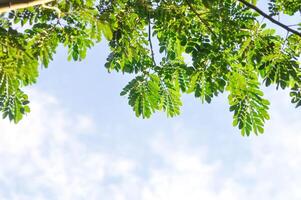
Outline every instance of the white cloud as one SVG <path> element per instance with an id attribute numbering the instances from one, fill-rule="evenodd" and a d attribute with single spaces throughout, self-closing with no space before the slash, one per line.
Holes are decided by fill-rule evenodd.
<path id="1" fill-rule="evenodd" d="M 160 139 L 154 143 L 159 154 L 168 164 L 162 169 L 154 169 L 150 178 L 144 189 L 143 200 L 168 200 L 187 199 L 191 200 L 202 199 L 210 200 L 227 199 L 265 200 L 268 199 L 279 200 L 284 199 L 297 200 L 301 199 L 301 192 L 299 187 L 301 184 L 301 130 L 300 115 L 299 111 L 294 109 L 289 103 L 287 92 L 281 94 L 271 93 L 269 95 L 272 99 L 271 120 L 268 124 L 265 135 L 259 137 L 245 138 L 241 140 L 247 140 L 247 149 L 250 151 L 243 157 L 237 158 L 234 154 L 232 162 L 237 164 L 233 164 L 233 170 L 229 173 L 224 170 L 229 163 L 215 157 L 215 163 L 209 163 L 206 157 L 210 156 L 210 149 L 205 150 L 192 148 L 185 140 L 177 138 L 173 140 L 170 138 Z M 222 146 L 211 147 L 211 149 L 219 148 L 223 151 L 228 151 Z M 165 144 L 159 141 L 170 141 L 170 144 Z M 186 147 L 183 147 L 182 143 L 186 143 Z M 240 146 L 240 144 L 232 144 L 235 145 Z M 187 130 L 186 126 L 183 130 Z"/>
<path id="2" fill-rule="evenodd" d="M 184 199 L 195 200 L 203 199 L 210 200 L 229 199 L 233 200 L 240 199 L 245 196 L 245 190 L 231 177 L 223 176 L 224 164 L 219 160 L 209 161 L 210 149 L 205 146 L 194 146 L 189 136 L 191 131 L 187 131 L 186 127 L 174 129 L 173 138 L 168 138 L 163 135 L 165 134 L 158 134 L 151 143 L 153 150 L 162 163 L 160 167 L 154 167 L 150 169 L 149 177 L 140 188 L 142 200 L 180 200 Z M 186 139 L 181 133 L 185 130 Z"/>
<path id="3" fill-rule="evenodd" d="M 19 124 L 14 126 L 6 121 L 1 120 L 0 147 L 0 199 L 7 200 L 47 199 L 70 200 L 90 199 L 123 200 L 197 200 L 201 199 L 212 200 L 226 199 L 233 200 L 244 199 L 249 200 L 284 199 L 297 200 L 301 199 L 301 193 L 298 188 L 301 184 L 301 153 L 300 116 L 297 109 L 293 111 L 283 106 L 287 104 L 288 99 L 278 98 L 274 103 L 272 109 L 272 119 L 267 127 L 265 135 L 249 139 L 241 138 L 240 142 L 244 142 L 248 153 L 242 157 L 234 156 L 226 160 L 211 153 L 212 149 L 218 148 L 222 151 L 228 151 L 229 145 L 219 146 L 202 145 L 195 145 L 193 134 L 188 133 L 195 131 L 192 126 L 189 131 L 183 124 L 172 129 L 173 133 L 167 134 L 165 129 L 155 135 L 144 150 L 149 149 L 149 153 L 142 160 L 129 155 L 124 152 L 114 153 L 109 149 L 101 150 L 95 150 L 95 145 L 82 139 L 90 136 L 87 132 L 95 131 L 99 134 L 93 121 L 89 116 L 78 114 L 72 114 L 64 109 L 55 98 L 43 93 L 35 91 L 31 94 L 32 104 L 32 113 Z M 241 144 L 232 144 L 238 151 Z M 123 135 L 129 130 L 121 130 Z M 151 158 L 156 162 L 146 162 Z M 116 132 L 112 137 L 119 137 Z M 225 169 L 230 167 L 230 171 Z"/>
<path id="4" fill-rule="evenodd" d="M 33 101 L 31 105 L 32 112 L 18 125 L 11 124 L 6 120 L 1 120 L 0 124 L 1 128 L 0 139 L 0 193 L 1 199 L 17 200 L 30 199 L 60 199 L 65 200 L 72 199 L 86 199 L 87 196 L 92 196 L 88 199 L 99 199 L 101 188 L 104 178 L 109 175 L 122 176 L 134 169 L 135 164 L 125 158 L 94 151 L 90 149 L 88 144 L 81 140 L 83 133 L 88 132 L 95 129 L 93 121 L 89 116 L 80 115 L 73 115 L 69 113 L 60 105 L 56 99 L 40 91 L 31 91 L 31 98 Z"/>
<path id="5" fill-rule="evenodd" d="M 293 105 L 289 105 L 289 100 L 287 92 L 284 92 L 280 95 L 271 94 L 272 100 L 271 119 L 266 129 L 266 134 L 258 138 L 253 138 L 251 142 L 250 148 L 252 152 L 248 162 L 242 164 L 241 168 L 242 170 L 237 176 L 241 179 L 250 180 L 254 183 L 247 189 L 251 195 L 250 194 L 250 199 L 273 199 L 277 200 L 286 199 L 291 199 L 296 200 L 301 199 L 301 192 L 299 188 L 301 184 L 301 135 L 300 110 L 293 108 Z"/>

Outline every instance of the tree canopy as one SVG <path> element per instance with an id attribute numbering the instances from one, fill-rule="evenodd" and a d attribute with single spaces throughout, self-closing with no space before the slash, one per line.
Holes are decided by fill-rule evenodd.
<path id="1" fill-rule="evenodd" d="M 104 66 L 110 71 L 133 74 L 136 76 L 123 89 L 120 95 L 127 95 L 130 105 L 138 117 L 149 118 L 154 112 L 164 110 L 170 118 L 180 114 L 181 94 L 191 93 L 202 102 L 210 103 L 214 97 L 224 92 L 228 94 L 230 111 L 233 112 L 233 125 L 238 127 L 243 135 L 264 133 L 264 122 L 269 119 L 269 103 L 261 89 L 262 85 L 291 90 L 290 95 L 296 107 L 301 106 L 301 70 L 299 60 L 301 52 L 301 4 L 300 0 L 271 0 L 267 3 L 269 11 L 258 7 L 256 0 L 98 0 L 0 0 L 0 109 L 4 116 L 17 123 L 30 110 L 28 97 L 21 88 L 35 83 L 39 74 L 39 66 L 48 67 L 59 45 L 68 47 L 68 60 L 80 61 L 85 58 L 87 50 L 104 38 L 108 41 L 110 53 Z M 276 16 L 284 14 L 293 16 L 299 19 L 299 24 L 285 24 Z M 285 37 L 280 35 L 266 25 L 267 20 L 287 32 Z M 153 44 L 154 39 L 158 40 L 159 52 L 155 51 Z M 157 57 L 163 58 L 158 62 Z"/>

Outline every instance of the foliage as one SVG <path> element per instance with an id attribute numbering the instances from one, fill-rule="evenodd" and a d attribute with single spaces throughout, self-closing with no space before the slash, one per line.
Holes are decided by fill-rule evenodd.
<path id="1" fill-rule="evenodd" d="M 85 58 L 87 50 L 104 37 L 108 42 L 111 51 L 105 66 L 110 71 L 135 74 L 135 78 L 126 85 L 120 94 L 128 96 L 129 102 L 137 116 L 148 118 L 156 111 L 164 110 L 170 118 L 180 114 L 181 100 L 181 93 L 192 93 L 203 102 L 210 103 L 214 97 L 226 91 L 229 96 L 230 111 L 234 114 L 233 125 L 238 127 L 243 135 L 263 133 L 264 122 L 269 119 L 268 108 L 269 104 L 261 90 L 261 81 L 266 86 L 276 85 L 276 88 L 291 89 L 292 102 L 301 107 L 301 73 L 299 59 L 301 51 L 301 36 L 287 27 L 288 33 L 286 38 L 277 35 L 273 29 L 268 28 L 258 20 L 260 15 L 245 2 L 255 6 L 257 1 L 220 0 L 99 0 L 61 0 L 52 2 L 44 6 L 35 6 L 8 12 L 0 15 L 0 108 L 4 118 L 8 116 L 10 120 L 17 122 L 22 119 L 22 115 L 29 112 L 28 97 L 22 92 L 21 88 L 36 82 L 39 66 L 48 67 L 58 46 L 62 43 L 68 50 L 68 60 L 80 61 Z M 297 0 L 271 0 L 269 3 L 270 17 L 283 13 L 290 15 L 297 15 L 301 8 L 301 2 Z M 162 59 L 157 64 L 152 42 L 156 38 L 159 42 L 159 49 Z M 301 22 L 296 27 L 301 30 Z"/>

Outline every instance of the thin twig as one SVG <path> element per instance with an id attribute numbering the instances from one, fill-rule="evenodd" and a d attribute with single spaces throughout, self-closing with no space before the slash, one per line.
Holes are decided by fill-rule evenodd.
<path id="1" fill-rule="evenodd" d="M 151 37 L 152 37 L 151 24 L 150 15 L 148 12 L 148 39 L 150 47 L 151 54 L 152 60 L 154 65 L 157 66 L 156 63 L 154 56 L 154 54 L 152 42 Z"/>
<path id="2" fill-rule="evenodd" d="M 300 24 L 291 24 L 293 25 L 288 25 L 288 27 L 300 26 L 298 25 Z"/>

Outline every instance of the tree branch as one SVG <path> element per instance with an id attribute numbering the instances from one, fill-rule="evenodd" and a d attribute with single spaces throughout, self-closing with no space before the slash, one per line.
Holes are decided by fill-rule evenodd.
<path id="1" fill-rule="evenodd" d="M 288 26 L 276 20 L 269 15 L 264 12 L 260 9 L 254 5 L 244 0 L 237 0 L 249 8 L 254 10 L 261 15 L 266 18 L 273 23 L 281 27 L 289 32 L 290 32 L 297 35 L 301 37 L 301 33 L 293 29 L 292 29 Z"/>
<path id="2" fill-rule="evenodd" d="M 211 34 L 217 38 L 217 37 L 216 35 L 210 27 L 209 23 L 201 17 L 201 15 L 197 12 L 189 1 L 190 0 L 185 0 L 185 1 L 193 13 L 195 13 L 195 14 L 199 19 L 206 27 L 211 33 Z"/>
<path id="3" fill-rule="evenodd" d="M 0 5 L 0 14 L 14 10 L 25 8 L 31 7 L 34 6 L 48 3 L 53 1 L 55 0 L 24 0 L 22 1 L 9 1 L 5 3 L 1 4 Z"/>

